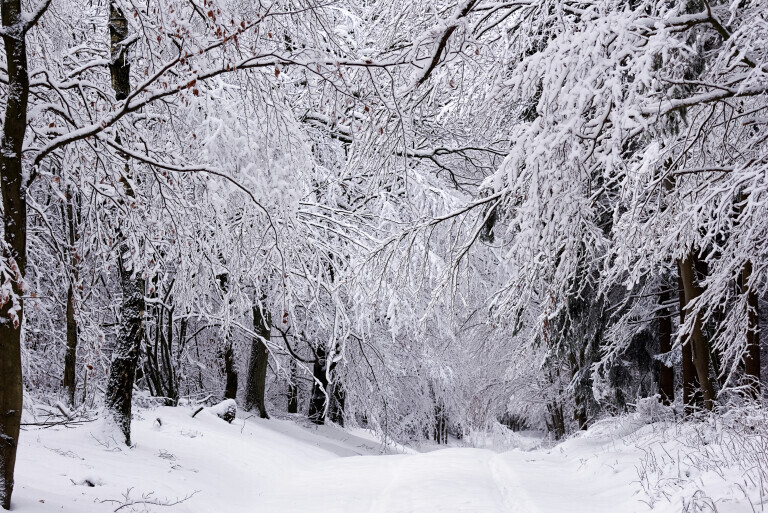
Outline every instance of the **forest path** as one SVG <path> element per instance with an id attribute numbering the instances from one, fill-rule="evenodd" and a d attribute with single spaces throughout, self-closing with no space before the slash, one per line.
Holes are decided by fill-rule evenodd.
<path id="1" fill-rule="evenodd" d="M 366 456 L 342 458 L 313 465 L 295 476 L 295 486 L 290 486 L 285 496 L 265 497 L 265 510 L 283 513 L 309 511 L 301 505 L 315 504 L 315 511 L 347 513 L 431 513 L 440 512 L 463 513 L 524 513 L 536 511 L 530 508 L 526 498 L 497 454 L 483 449 L 450 448 L 427 453 L 380 456 Z"/>
<path id="2" fill-rule="evenodd" d="M 139 411 L 133 423 L 135 447 L 129 449 L 109 441 L 98 422 L 72 429 L 58 428 L 25 431 L 21 439 L 14 510 L 27 512 L 108 513 L 126 502 L 122 495 L 141 500 L 146 497 L 166 502 L 192 495 L 189 499 L 168 508 L 136 504 L 119 510 L 182 513 L 461 513 L 632 513 L 649 511 L 635 496 L 637 454 L 616 452 L 604 440 L 572 439 L 551 450 L 495 452 L 487 449 L 449 448 L 422 453 L 400 446 L 397 453 L 382 455 L 382 445 L 368 432 L 360 429 L 344 430 L 334 426 L 308 426 L 299 418 L 266 420 L 240 417 L 231 425 L 204 411 L 193 419 L 184 407 Z"/>
<path id="3" fill-rule="evenodd" d="M 566 450 L 498 453 L 485 449 L 463 448 L 448 448 L 425 453 L 396 455 L 347 457 L 315 464 L 300 470 L 281 493 L 266 495 L 262 504 L 266 511 L 277 513 L 304 513 L 308 511 L 331 513 L 638 513 L 649 511 L 647 505 L 632 496 L 631 488 L 637 477 L 633 466 L 592 454 L 569 454 Z"/>

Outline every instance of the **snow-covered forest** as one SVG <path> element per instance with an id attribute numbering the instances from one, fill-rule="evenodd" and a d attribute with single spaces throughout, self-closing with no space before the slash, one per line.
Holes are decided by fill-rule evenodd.
<path id="1" fill-rule="evenodd" d="M 91 511 L 65 501 L 111 480 L 125 492 L 86 500 L 93 511 L 215 511 L 415 511 L 497 511 L 432 489 L 434 502 L 410 503 L 376 503 L 366 491 L 391 456 L 371 456 L 358 471 L 320 458 L 306 477 L 309 501 L 258 502 L 232 492 L 213 500 L 217 472 L 209 469 L 158 498 L 153 488 L 130 489 L 143 472 L 158 486 L 174 456 L 161 445 L 163 429 L 206 435 L 211 459 L 233 450 L 240 473 L 250 465 L 272 483 L 297 477 L 314 447 L 333 445 L 335 456 L 414 451 L 446 445 L 471 452 L 416 454 L 408 479 L 413 485 L 454 467 L 470 475 L 475 497 L 488 497 L 482 471 L 501 484 L 499 511 L 574 511 L 566 489 L 589 490 L 589 479 L 567 481 L 564 502 L 539 506 L 521 499 L 523 475 L 544 494 L 550 469 L 588 472 L 626 494 L 605 511 L 756 511 L 768 498 L 768 412 L 764 411 L 761 365 L 768 315 L 768 0 L 734 0 L 1 0 L 0 163 L 3 225 L 0 279 L 0 507 L 23 511 L 46 507 L 31 490 L 55 490 L 65 511 Z M 52 482 L 69 455 L 103 468 L 135 465 L 122 477 L 69 477 L 59 491 Z M 460 460 L 485 447 L 531 449 L 539 456 Z M 272 429 L 282 433 L 273 457 L 264 443 Z M 185 448 L 203 468 L 203 448 Z M 332 492 L 346 481 L 359 495 Z M 355 481 L 356 472 L 370 472 L 369 481 Z M 557 450 L 573 459 L 556 465 Z"/>

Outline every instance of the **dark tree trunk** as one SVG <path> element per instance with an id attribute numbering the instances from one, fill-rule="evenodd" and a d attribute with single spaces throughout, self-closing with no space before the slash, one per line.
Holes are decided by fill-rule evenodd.
<path id="1" fill-rule="evenodd" d="M 662 402 L 666 405 L 671 404 L 674 400 L 674 366 L 667 366 L 664 362 L 659 362 L 659 392 Z M 672 326 L 669 309 L 665 307 L 660 311 L 659 326 L 659 354 L 668 354 L 672 349 Z M 665 306 L 670 300 L 670 294 L 665 284 L 662 284 L 662 291 L 659 297 L 660 302 Z"/>
<path id="2" fill-rule="evenodd" d="M 553 433 L 557 441 L 565 436 L 565 419 L 562 406 L 555 400 L 547 404 L 547 408 L 549 416 L 547 423 L 548 431 Z"/>
<path id="3" fill-rule="evenodd" d="M 714 408 L 714 402 L 716 397 L 714 385 L 709 375 L 710 357 L 709 341 L 703 331 L 702 315 L 698 312 L 695 316 L 690 337 L 693 361 L 703 396 L 705 408 L 710 411 Z M 696 279 L 695 272 L 696 257 L 692 253 L 677 262 L 685 293 L 686 306 L 690 304 L 701 295 L 702 291 Z"/>
<path id="4" fill-rule="evenodd" d="M 745 374 L 749 388 L 749 393 L 753 399 L 758 399 L 761 397 L 760 376 L 760 348 L 759 325 L 758 297 L 753 288 L 749 287 L 749 280 L 752 273 L 752 262 L 747 262 L 742 273 L 742 293 L 747 295 L 748 318 L 747 347 L 746 353 L 744 358 L 745 370 Z"/>
<path id="5" fill-rule="evenodd" d="M 435 406 L 435 415 L 434 440 L 439 444 L 447 444 L 447 416 L 445 412 L 445 409 L 441 401 L 438 401 Z"/>
<path id="6" fill-rule="evenodd" d="M 331 403 L 329 409 L 329 416 L 331 421 L 343 427 L 344 425 L 344 415 L 346 394 L 342 382 L 336 381 L 330 386 L 331 390 Z"/>
<path id="7" fill-rule="evenodd" d="M 140 273 L 135 264 L 130 259 L 130 246 L 123 240 L 119 245 L 118 269 L 122 293 L 120 311 L 121 317 L 118 335 L 112 358 L 105 396 L 105 405 L 113 420 L 123 434 L 126 445 L 131 445 L 131 404 L 133 388 L 142 339 L 144 335 L 145 285 Z M 125 58 L 125 47 L 120 43 L 128 37 L 128 22 L 119 7 L 111 1 L 109 23 L 111 62 L 109 67 L 115 96 L 119 100 L 125 98 L 130 88 L 130 65 Z M 136 196 L 126 177 L 123 181 L 126 194 L 131 197 Z M 124 239 L 122 232 L 119 236 Z"/>
<path id="8" fill-rule="evenodd" d="M 174 364 L 173 351 L 173 346 L 174 334 L 173 330 L 174 322 L 174 308 L 163 307 L 167 313 L 167 323 L 165 327 L 166 331 L 165 336 L 161 338 L 162 342 L 161 353 L 163 365 L 162 366 L 164 376 L 165 390 L 164 389 L 165 404 L 169 406 L 178 406 L 179 392 L 177 370 Z M 169 297 L 166 302 L 168 304 L 172 303 L 172 299 Z"/>
<path id="9" fill-rule="evenodd" d="M 138 276 L 134 276 L 131 270 L 127 268 L 124 259 L 129 252 L 128 244 L 123 243 L 120 247 L 120 255 L 118 259 L 122 292 L 121 317 L 118 335 L 112 358 L 105 396 L 105 405 L 117 426 L 123 434 L 126 445 L 131 445 L 131 404 L 133 387 L 140 350 L 140 344 L 143 337 L 145 301 L 144 294 L 144 282 Z"/>
<path id="10" fill-rule="evenodd" d="M 76 374 L 76 354 L 78 341 L 77 326 L 74 308 L 74 288 L 72 283 L 70 283 L 67 294 L 66 317 L 66 346 L 64 362 L 63 386 L 66 400 L 70 406 L 75 406 Z"/>
<path id="11" fill-rule="evenodd" d="M 694 365 L 691 344 L 688 335 L 682 340 L 682 367 L 683 389 L 683 402 L 685 406 L 686 415 L 692 413 L 697 403 L 700 403 L 700 395 L 698 392 L 698 382 Z M 685 321 L 685 308 L 686 302 L 684 289 L 681 275 L 678 273 L 678 297 L 680 325 L 682 326 Z"/>
<path id="12" fill-rule="evenodd" d="M 266 306 L 266 294 L 263 294 L 257 304 L 253 306 L 253 327 L 255 335 L 252 340 L 245 395 L 245 409 L 251 411 L 254 407 L 258 408 L 260 417 L 266 419 L 270 418 L 266 409 L 265 400 L 266 378 L 268 363 L 269 351 L 266 343 L 270 340 L 271 332 L 271 315 Z"/>
<path id="13" fill-rule="evenodd" d="M 224 351 L 224 361 L 225 379 L 226 377 L 224 396 L 225 399 L 236 399 L 238 386 L 238 376 L 236 364 L 234 356 L 234 350 L 230 341 L 228 339 L 227 345 Z"/>
<path id="14" fill-rule="evenodd" d="M 308 416 L 310 421 L 316 424 L 321 425 L 325 423 L 327 392 L 328 382 L 326 371 L 326 352 L 324 347 L 321 345 L 317 348 L 315 361 L 313 365 L 313 383 L 310 400 Z"/>
<path id="15" fill-rule="evenodd" d="M 120 7 L 114 2 L 110 2 L 110 13 L 109 24 L 111 61 L 109 65 L 112 86 L 116 100 L 120 101 L 126 99 L 130 92 L 130 64 L 126 58 L 127 52 L 127 46 L 121 43 L 128 38 L 128 23 L 126 18 Z"/>
<path id="16" fill-rule="evenodd" d="M 573 418 L 577 423 L 579 430 L 588 430 L 587 402 L 583 394 L 577 389 L 574 394 L 574 405 Z M 571 379 L 572 383 L 577 381 L 577 377 L 584 364 L 586 347 L 582 345 L 578 351 L 574 350 L 569 351 L 568 357 L 571 368 Z"/>
<path id="17" fill-rule="evenodd" d="M 747 329 L 746 352 L 744 356 L 745 379 L 749 388 L 747 393 L 754 399 L 761 399 L 761 394 L 760 378 L 761 370 L 759 324 L 759 307 L 757 294 L 749 282 L 753 271 L 752 261 L 747 261 L 742 271 L 741 277 L 741 292 L 747 296 L 747 318 L 748 324 Z M 740 213 L 744 211 L 749 195 L 742 190 L 741 197 Z"/>
<path id="18" fill-rule="evenodd" d="M 290 382 L 288 385 L 288 404 L 287 409 L 288 413 L 298 413 L 298 384 L 297 386 L 298 374 L 295 360 L 292 357 L 289 364 L 290 366 Z"/>
<path id="19" fill-rule="evenodd" d="M 587 415 L 586 410 L 582 404 L 579 403 L 582 401 L 576 400 L 576 407 L 574 411 L 574 419 L 577 423 L 579 430 L 587 431 L 588 427 L 588 419 Z"/>
<path id="20" fill-rule="evenodd" d="M 67 189 L 66 204 L 63 209 L 64 227 L 64 232 L 68 234 L 68 250 L 71 272 L 67 294 L 66 315 L 66 345 L 64 363 L 64 370 L 62 383 L 66 400 L 70 406 L 75 407 L 76 375 L 76 354 L 78 343 L 78 328 L 75 313 L 75 286 L 78 281 L 78 260 L 75 253 L 76 235 L 75 228 L 76 222 L 75 215 L 74 198 L 70 188 Z"/>
<path id="21" fill-rule="evenodd" d="M 20 427 L 23 397 L 21 357 L 21 332 L 23 321 L 23 279 L 26 267 L 26 190 L 22 170 L 22 151 L 27 122 L 29 83 L 25 37 L 27 31 L 32 24 L 25 19 L 20 0 L 1 0 L 0 11 L 4 31 L 3 36 L 8 82 L 8 93 L 0 143 L 0 186 L 2 193 L 4 236 L 2 255 L 5 270 L 1 280 L 10 283 L 13 296 L 0 306 L 0 508 L 9 509 L 14 485 L 14 472 Z"/>

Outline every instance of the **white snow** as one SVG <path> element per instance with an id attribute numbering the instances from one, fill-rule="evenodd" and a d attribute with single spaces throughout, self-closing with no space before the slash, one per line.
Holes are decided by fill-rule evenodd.
<path id="1" fill-rule="evenodd" d="M 551 512 L 627 513 L 650 511 L 648 496 L 643 492 L 637 472 L 646 450 L 626 441 L 627 433 L 603 427 L 549 449 L 497 451 L 485 448 L 452 447 L 421 452 L 402 447 L 386 448 L 365 429 L 344 430 L 336 426 L 312 426 L 298 418 L 265 420 L 241 415 L 230 425 L 206 409 L 192 419 L 190 409 L 181 407 L 140 410 L 133 423 L 135 447 L 128 449 L 102 437 L 98 421 L 75 428 L 60 427 L 25 431 L 21 439 L 13 511 L 89 513 L 115 511 L 128 498 L 174 502 L 191 495 L 189 499 L 168 509 L 140 503 L 120 510 L 131 511 L 303 513 L 311 511 L 326 513 L 459 513 L 518 513 Z M 681 501 L 669 500 L 654 503 L 656 512 L 680 511 Z M 750 506 L 735 502 L 721 512 L 751 511 Z M 527 445 L 539 445 L 540 439 L 533 436 Z"/>

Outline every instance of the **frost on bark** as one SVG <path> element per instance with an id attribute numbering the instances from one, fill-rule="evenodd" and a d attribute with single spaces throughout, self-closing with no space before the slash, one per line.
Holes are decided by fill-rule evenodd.
<path id="1" fill-rule="evenodd" d="M 118 269 L 122 292 L 121 317 L 118 335 L 112 358 L 105 396 L 105 405 L 114 422 L 123 434 L 126 445 L 131 445 L 131 432 L 130 434 L 132 392 L 144 328 L 145 299 L 144 295 L 145 283 L 133 264 L 129 268 L 125 259 L 130 255 L 130 246 L 122 241 L 119 248 Z M 113 1 L 110 5 L 110 17 L 109 24 L 111 57 L 110 70 L 113 88 L 117 100 L 125 98 L 130 90 L 130 65 L 125 56 L 126 48 L 123 42 L 128 34 L 127 20 L 118 6 Z M 122 180 L 127 196 L 136 196 L 125 176 Z"/>
<path id="2" fill-rule="evenodd" d="M 127 52 L 128 46 L 125 42 L 128 36 L 128 22 L 121 9 L 115 2 L 110 2 L 110 16 L 109 20 L 110 48 L 111 52 L 109 65 L 111 78 L 112 87 L 114 91 L 116 100 L 124 100 L 130 94 L 130 64 L 127 58 Z"/>
<path id="3" fill-rule="evenodd" d="M 290 382 L 288 385 L 288 398 L 287 413 L 298 413 L 298 387 L 297 383 L 298 377 L 298 371 L 295 359 L 291 358 L 289 362 L 290 370 Z"/>
<path id="4" fill-rule="evenodd" d="M 325 423 L 327 393 L 328 381 L 326 371 L 326 359 L 327 361 L 326 351 L 322 344 L 316 349 L 316 357 L 313 366 L 313 383 L 310 400 L 308 415 L 310 421 L 315 424 L 320 425 Z"/>
<path id="5" fill-rule="evenodd" d="M 131 445 L 131 404 L 133 387 L 140 348 L 140 344 L 143 337 L 145 304 L 144 291 L 144 281 L 127 269 L 124 259 L 128 251 L 128 246 L 124 242 L 121 246 L 121 254 L 119 258 L 119 272 L 122 291 L 121 317 L 118 335 L 113 354 L 106 391 L 105 405 L 116 425 L 123 434 L 126 445 Z"/>
<path id="6" fill-rule="evenodd" d="M 249 411 L 258 407 L 260 418 L 269 419 L 265 404 L 266 377 L 269 353 L 266 343 L 270 340 L 271 322 L 271 315 L 266 306 L 266 294 L 262 294 L 261 298 L 253 307 L 253 325 L 254 335 L 252 339 L 251 352 L 249 360 L 245 396 L 245 409 Z"/>

